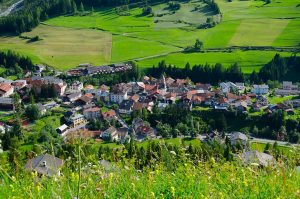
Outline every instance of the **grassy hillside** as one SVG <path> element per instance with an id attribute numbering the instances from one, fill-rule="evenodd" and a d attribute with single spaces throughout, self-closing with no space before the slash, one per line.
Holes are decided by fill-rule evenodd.
<path id="1" fill-rule="evenodd" d="M 234 62 L 239 62 L 246 72 L 252 72 L 252 69 L 258 69 L 269 60 L 277 52 L 258 52 L 254 51 L 246 52 L 221 53 L 221 52 L 202 54 L 184 54 L 180 53 L 186 46 L 193 45 L 196 39 L 203 41 L 206 49 L 214 48 L 221 51 L 224 47 L 235 46 L 272 46 L 277 47 L 286 46 L 295 47 L 300 45 L 300 8 L 298 0 L 272 0 L 271 4 L 266 4 L 262 1 L 242 1 L 234 0 L 230 3 L 226 0 L 216 0 L 222 12 L 222 22 L 212 28 L 206 29 L 197 29 L 198 25 L 210 18 L 217 20 L 221 17 L 211 12 L 207 5 L 197 0 L 193 0 L 188 3 L 181 3 L 181 8 L 174 13 L 168 10 L 165 3 L 152 6 L 154 16 L 143 16 L 141 8 L 130 8 L 128 16 L 119 16 L 113 8 L 103 8 L 84 16 L 77 15 L 73 16 L 62 16 L 50 19 L 44 22 L 53 27 L 46 27 L 42 25 L 26 35 L 41 35 L 43 41 L 30 45 L 15 37 L 0 37 L 0 49 L 13 48 L 34 58 L 36 62 L 41 61 L 63 70 L 73 67 L 80 63 L 87 62 L 98 64 L 142 59 L 141 66 L 146 67 L 152 66 L 162 59 L 166 59 L 168 63 L 180 66 L 188 61 L 192 63 L 214 63 L 219 62 L 228 65 Z M 71 43 L 76 47 L 70 47 L 67 42 L 62 42 L 58 45 L 53 42 L 52 37 L 64 41 L 66 36 L 74 35 Z M 71 33 L 65 34 L 56 33 L 63 27 Z M 41 29 L 46 29 L 50 35 L 44 36 Z M 178 54 L 166 55 L 171 52 L 178 52 Z M 83 37 L 87 31 L 91 34 Z M 66 50 L 71 52 L 65 54 Z M 289 56 L 288 52 L 283 54 Z"/>

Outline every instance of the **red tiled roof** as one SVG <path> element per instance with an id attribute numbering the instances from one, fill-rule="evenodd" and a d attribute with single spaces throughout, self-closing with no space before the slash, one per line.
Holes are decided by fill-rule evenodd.
<path id="1" fill-rule="evenodd" d="M 86 84 L 85 89 L 94 89 L 94 86 L 92 85 L 87 85 Z"/>
<path id="2" fill-rule="evenodd" d="M 112 117 L 116 116 L 116 112 L 112 109 L 103 113 L 102 114 L 103 117 L 106 118 Z"/>
<path id="3" fill-rule="evenodd" d="M 139 102 L 134 102 L 133 106 L 133 110 L 142 110 L 142 109 L 147 107 L 147 104 Z"/>
<path id="4" fill-rule="evenodd" d="M 157 86 L 155 85 L 145 84 L 145 90 L 147 91 L 151 91 L 157 89 Z"/>
<path id="5" fill-rule="evenodd" d="M 10 84 L 2 83 L 4 84 L 0 84 L 0 91 L 7 92 L 13 88 Z"/>
<path id="6" fill-rule="evenodd" d="M 25 83 L 23 82 L 13 82 L 12 84 L 15 86 L 19 87 L 25 85 Z"/>
<path id="7" fill-rule="evenodd" d="M 221 103 L 228 103 L 228 99 L 224 97 L 220 97 L 222 98 L 219 98 L 218 102 Z"/>
<path id="8" fill-rule="evenodd" d="M 139 95 L 136 94 L 131 97 L 131 98 L 133 101 L 137 101 L 139 99 Z"/>
<path id="9" fill-rule="evenodd" d="M 85 96 L 92 99 L 93 97 L 94 96 L 90 93 L 88 93 L 83 96 Z"/>
<path id="10" fill-rule="evenodd" d="M 172 92 L 170 93 L 168 93 L 164 96 L 168 99 L 169 98 L 173 98 L 171 97 L 176 98 L 177 94 Z"/>
<path id="11" fill-rule="evenodd" d="M 92 107 L 94 108 L 90 108 L 83 111 L 85 112 L 99 112 L 100 110 L 100 108 L 96 107 Z"/>
<path id="12" fill-rule="evenodd" d="M 176 79 L 176 83 L 180 84 L 184 84 L 188 82 L 187 81 L 186 79 Z"/>

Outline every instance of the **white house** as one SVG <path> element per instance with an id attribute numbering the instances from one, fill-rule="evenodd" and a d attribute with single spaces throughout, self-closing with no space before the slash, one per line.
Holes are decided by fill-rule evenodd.
<path id="1" fill-rule="evenodd" d="M 115 127 L 109 127 L 107 130 L 103 131 L 101 135 L 102 139 L 109 139 L 110 136 L 112 140 L 118 140 L 119 138 L 117 130 Z"/>
<path id="2" fill-rule="evenodd" d="M 79 81 L 76 81 L 74 82 L 69 86 L 68 91 L 71 92 L 81 92 L 81 91 L 83 88 L 83 83 Z"/>
<path id="3" fill-rule="evenodd" d="M 124 91 L 120 92 L 116 92 L 110 93 L 110 100 L 111 102 L 120 104 L 123 100 L 127 100 L 128 98 L 127 91 Z"/>
<path id="4" fill-rule="evenodd" d="M 223 93 L 227 93 L 233 91 L 233 90 L 241 92 L 243 92 L 245 88 L 244 83 L 240 83 L 226 82 L 222 82 L 221 84 L 220 82 L 220 87 Z"/>
<path id="5" fill-rule="evenodd" d="M 275 90 L 275 94 L 278 95 L 299 95 L 300 93 L 299 89 L 298 91 L 298 87 L 297 85 L 293 85 L 293 83 L 288 81 L 283 81 L 283 83 L 282 88 L 278 89 Z"/>
<path id="6" fill-rule="evenodd" d="M 262 153 L 254 150 L 252 151 L 248 151 L 242 154 L 242 159 L 243 159 L 245 164 L 256 164 L 260 166 L 265 167 L 273 165 L 275 162 L 274 157 L 270 155 L 265 153 Z"/>
<path id="7" fill-rule="evenodd" d="M 83 111 L 83 113 L 86 119 L 90 120 L 100 118 L 100 108 L 96 107 L 91 107 L 93 108 L 89 108 Z"/>
<path id="8" fill-rule="evenodd" d="M 246 146 L 247 145 L 248 137 L 244 134 L 240 132 L 233 132 L 231 135 L 230 140 L 232 146 L 233 144 L 233 146 L 237 144 L 239 142 L 244 146 Z"/>
<path id="9" fill-rule="evenodd" d="M 74 128 L 78 126 L 82 125 L 86 123 L 86 121 L 83 115 L 79 114 L 77 114 L 73 115 L 71 118 L 70 116 L 70 121 L 72 125 L 73 129 Z"/>
<path id="10" fill-rule="evenodd" d="M 60 174 L 60 170 L 64 163 L 64 161 L 63 160 L 48 154 L 45 154 L 32 159 L 28 160 L 25 166 L 25 169 L 32 172 L 36 172 L 40 175 L 43 175 L 51 177 L 54 176 L 59 176 Z"/>
<path id="11" fill-rule="evenodd" d="M 269 86 L 264 84 L 262 85 L 253 85 L 252 90 L 251 88 L 251 92 L 257 95 L 263 95 L 268 94 L 269 90 Z"/>

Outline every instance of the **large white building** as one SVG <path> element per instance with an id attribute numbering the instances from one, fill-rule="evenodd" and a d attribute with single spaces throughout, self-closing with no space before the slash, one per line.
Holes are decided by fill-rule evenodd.
<path id="1" fill-rule="evenodd" d="M 257 95 L 263 95 L 268 94 L 269 90 L 269 86 L 264 84 L 262 85 L 253 85 L 252 90 L 251 88 L 251 92 Z"/>
<path id="2" fill-rule="evenodd" d="M 236 91 L 243 92 L 245 89 L 244 83 L 240 83 L 226 82 L 222 82 L 221 84 L 220 82 L 220 87 L 223 93 L 227 93 L 232 91 Z"/>
<path id="3" fill-rule="evenodd" d="M 127 100 L 128 98 L 127 91 L 123 91 L 125 92 L 116 92 L 110 93 L 110 100 L 111 102 L 120 104 L 123 100 Z"/>
<path id="4" fill-rule="evenodd" d="M 300 90 L 299 92 L 298 87 L 297 85 L 293 85 L 293 83 L 288 81 L 283 81 L 282 88 L 278 89 L 275 90 L 275 94 L 278 95 L 296 95 L 300 94 Z"/>

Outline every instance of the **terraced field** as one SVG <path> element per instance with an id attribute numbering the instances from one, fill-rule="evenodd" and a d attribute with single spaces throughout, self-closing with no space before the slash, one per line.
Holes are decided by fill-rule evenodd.
<path id="1" fill-rule="evenodd" d="M 50 19 L 44 23 L 50 25 L 47 29 L 48 35 L 39 32 L 46 26 L 42 25 L 26 35 L 40 35 L 43 40 L 33 44 L 28 44 L 18 38 L 0 38 L 0 49 L 5 49 L 13 47 L 17 50 L 34 58 L 37 62 L 41 61 L 63 70 L 73 67 L 80 63 L 89 62 L 96 64 L 101 64 L 131 60 L 136 60 L 141 67 L 149 67 L 165 58 L 168 63 L 183 67 L 187 61 L 193 64 L 213 63 L 220 62 L 227 66 L 235 62 L 239 62 L 244 71 L 248 73 L 258 69 L 272 58 L 276 52 L 276 49 L 272 51 L 233 51 L 232 53 L 224 52 L 223 48 L 234 46 L 299 47 L 300 41 L 300 11 L 299 0 L 273 0 L 271 4 L 266 4 L 262 1 L 238 1 L 216 0 L 222 11 L 222 21 L 217 26 L 207 29 L 197 29 L 197 27 L 209 18 L 217 19 L 221 17 L 210 11 L 205 4 L 198 0 L 193 0 L 188 3 L 181 3 L 181 8 L 174 12 L 167 11 L 167 4 L 160 4 L 152 6 L 155 16 L 143 16 L 140 8 L 131 8 L 128 16 L 119 16 L 113 8 L 100 9 L 86 16 L 63 16 Z M 185 47 L 193 44 L 197 38 L 204 42 L 204 46 L 209 52 L 205 53 L 199 53 L 185 54 L 181 52 Z M 71 49 L 65 38 L 68 34 L 75 34 L 72 40 L 73 47 Z M 59 36 L 58 27 L 62 27 L 71 32 Z M 57 38 L 62 37 L 59 47 L 55 41 L 51 41 L 51 37 Z M 290 52 L 279 52 L 285 56 L 290 56 Z M 83 38 L 78 34 L 74 33 L 82 32 Z M 213 48 L 215 53 L 208 50 Z"/>

